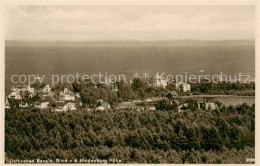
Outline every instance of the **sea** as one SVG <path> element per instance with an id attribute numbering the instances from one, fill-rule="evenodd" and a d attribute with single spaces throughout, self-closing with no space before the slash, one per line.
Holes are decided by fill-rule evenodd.
<path id="1" fill-rule="evenodd" d="M 54 42 L 42 42 L 32 41 L 28 42 L 18 41 L 6 41 L 5 52 L 5 76 L 6 88 L 10 88 L 13 84 L 10 78 L 14 75 L 39 75 L 41 78 L 44 74 L 44 82 L 50 83 L 52 79 L 52 75 L 76 75 L 77 73 L 81 75 L 91 75 L 100 73 L 108 75 L 124 75 L 129 79 L 133 79 L 134 73 L 139 73 L 141 77 L 144 72 L 151 76 L 157 73 L 165 73 L 165 75 L 173 75 L 184 74 L 188 75 L 195 74 L 193 75 L 205 74 L 212 75 L 221 73 L 234 76 L 240 73 L 250 75 L 250 79 L 254 81 L 255 75 L 255 43 L 251 41 L 220 41 L 216 42 L 212 41 L 188 41 L 180 42 L 176 41 L 144 42 L 137 41 L 111 42 L 62 42 L 58 41 Z"/>

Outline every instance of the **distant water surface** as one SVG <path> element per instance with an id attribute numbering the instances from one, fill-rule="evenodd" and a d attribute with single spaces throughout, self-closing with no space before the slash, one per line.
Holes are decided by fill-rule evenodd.
<path id="1" fill-rule="evenodd" d="M 227 106 L 232 105 L 237 105 L 241 104 L 246 103 L 249 105 L 255 104 L 255 97 L 248 96 L 244 97 L 242 96 L 238 96 L 240 97 L 214 97 L 213 100 L 218 101 L 220 101 L 223 105 Z"/>
<path id="2" fill-rule="evenodd" d="M 28 45 L 10 44 L 6 45 L 6 54 L 5 58 L 6 64 L 6 84 L 10 86 L 10 77 L 14 74 L 33 74 L 46 75 L 45 79 L 50 80 L 50 74 L 73 74 L 77 73 L 82 74 L 98 74 L 99 72 L 111 74 L 124 74 L 131 80 L 134 72 L 142 72 L 146 71 L 152 75 L 158 72 L 164 72 L 167 74 L 183 74 L 187 71 L 187 74 L 220 74 L 220 72 L 233 75 L 240 73 L 250 73 L 254 78 L 255 68 L 255 51 L 254 43 L 235 43 L 187 44 L 173 44 L 169 43 L 159 44 L 128 43 L 120 44 L 103 44 L 97 43 L 95 44 L 87 44 L 79 45 L 75 44 L 67 45 Z"/>

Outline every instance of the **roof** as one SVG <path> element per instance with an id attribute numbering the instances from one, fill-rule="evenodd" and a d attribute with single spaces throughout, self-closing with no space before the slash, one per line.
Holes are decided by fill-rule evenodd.
<path id="1" fill-rule="evenodd" d="M 133 100 L 134 103 L 142 103 L 144 101 L 140 100 Z"/>
<path id="2" fill-rule="evenodd" d="M 101 110 L 101 111 L 106 109 L 108 109 L 102 106 L 99 106 L 95 109 L 97 110 Z"/>
<path id="3" fill-rule="evenodd" d="M 101 102 L 100 103 L 105 101 L 102 100 L 104 99 L 98 99 L 97 102 Z"/>
<path id="4" fill-rule="evenodd" d="M 111 105 L 110 104 L 106 102 L 102 102 L 101 105 L 103 107 L 107 108 Z"/>
<path id="5" fill-rule="evenodd" d="M 175 91 L 169 91 L 169 93 L 173 96 L 178 96 L 177 92 Z"/>
<path id="6" fill-rule="evenodd" d="M 173 100 L 174 103 L 179 103 L 179 101 L 177 100 Z"/>
<path id="7" fill-rule="evenodd" d="M 178 109 L 181 109 L 183 107 L 187 107 L 188 105 L 188 103 L 184 103 L 184 104 L 178 106 Z"/>
<path id="8" fill-rule="evenodd" d="M 216 107 L 216 104 L 212 102 L 208 102 L 210 103 L 205 103 L 207 104 L 212 108 Z"/>
<path id="9" fill-rule="evenodd" d="M 121 102 L 123 103 L 119 103 L 117 106 L 117 108 L 128 108 L 135 107 L 135 104 L 131 102 Z"/>
<path id="10" fill-rule="evenodd" d="M 154 106 L 149 106 L 148 109 L 152 110 L 156 110 L 156 107 Z"/>
<path id="11" fill-rule="evenodd" d="M 63 102 L 65 103 L 60 103 L 59 106 L 64 106 L 68 104 L 71 104 L 76 105 L 76 103 L 72 102 Z"/>

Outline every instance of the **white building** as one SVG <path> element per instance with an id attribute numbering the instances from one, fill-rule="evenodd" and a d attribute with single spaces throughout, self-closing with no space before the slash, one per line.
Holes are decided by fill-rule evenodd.
<path id="1" fill-rule="evenodd" d="M 212 102 L 207 102 L 209 103 L 205 103 L 205 109 L 208 110 L 216 110 L 214 109 L 218 108 L 216 104 Z"/>
<path id="2" fill-rule="evenodd" d="M 167 86 L 168 82 L 168 81 L 157 74 L 155 77 L 155 86 L 159 87 L 163 87 L 164 88 Z"/>
<path id="3" fill-rule="evenodd" d="M 68 88 L 64 88 L 63 92 L 64 94 L 71 93 L 69 89 Z"/>
<path id="4" fill-rule="evenodd" d="M 35 89 L 29 85 L 16 85 L 12 87 L 11 90 L 12 91 L 18 92 L 25 91 L 29 91 L 31 93 L 35 93 Z"/>
<path id="5" fill-rule="evenodd" d="M 182 88 L 184 89 L 182 89 L 184 93 L 185 92 L 190 91 L 191 87 L 190 84 L 188 84 L 184 82 L 177 82 L 176 84 L 176 88 L 180 90 L 182 84 Z"/>
<path id="6" fill-rule="evenodd" d="M 29 85 L 27 87 L 27 91 L 28 91 L 32 94 L 36 93 L 35 92 L 35 89 Z"/>
<path id="7" fill-rule="evenodd" d="M 205 100 L 203 101 L 198 101 L 197 105 L 198 103 L 198 109 L 209 110 L 214 110 L 218 108 L 218 107 L 214 102 L 210 102 Z"/>
<path id="8" fill-rule="evenodd" d="M 68 88 L 64 88 L 62 92 L 61 91 L 59 95 L 60 99 L 60 100 L 65 101 L 75 101 L 76 97 L 74 93 L 69 90 Z"/>
<path id="9" fill-rule="evenodd" d="M 58 108 L 61 109 L 63 111 L 76 110 L 76 103 L 72 102 L 67 102 L 69 103 L 65 103 L 61 106 Z"/>
<path id="10" fill-rule="evenodd" d="M 39 101 L 34 103 L 34 107 L 42 109 L 47 108 L 49 104 L 49 101 Z"/>
<path id="11" fill-rule="evenodd" d="M 184 104 L 178 106 L 178 111 L 179 113 L 182 112 L 187 109 L 188 106 L 188 103 L 184 103 Z M 185 107 L 186 109 L 184 109 Z"/>
<path id="12" fill-rule="evenodd" d="M 106 110 L 106 108 L 102 106 L 100 106 L 95 109 L 98 110 L 102 111 Z"/>
<path id="13" fill-rule="evenodd" d="M 49 94 L 51 91 L 51 89 L 49 85 L 45 85 L 42 90 L 42 93 Z"/>
<path id="14" fill-rule="evenodd" d="M 156 107 L 154 106 L 148 106 L 148 110 L 156 110 Z"/>
<path id="15" fill-rule="evenodd" d="M 96 100 L 100 103 L 100 106 L 95 109 L 97 110 L 101 110 L 102 111 L 108 109 L 112 108 L 111 107 L 109 103 L 108 102 L 104 102 L 102 99 L 98 99 L 100 100 Z"/>
<path id="16" fill-rule="evenodd" d="M 33 97 L 35 93 L 35 89 L 33 88 L 29 85 L 16 85 L 11 88 L 11 92 L 8 96 L 8 98 L 10 98 L 20 100 L 23 98 L 21 94 L 21 92 L 26 92 L 26 91 L 30 94 L 29 97 Z"/>
<path id="17" fill-rule="evenodd" d="M 29 104 L 24 102 L 19 102 L 18 106 L 19 104 L 19 107 L 25 108 L 29 107 Z"/>
<path id="18" fill-rule="evenodd" d="M 75 101 L 75 95 L 71 93 L 66 93 L 68 94 L 60 94 L 60 96 L 61 100 L 70 101 Z"/>
<path id="19" fill-rule="evenodd" d="M 13 91 L 8 95 L 8 98 L 13 99 L 21 100 L 22 98 L 21 94 L 19 93 L 21 92 Z"/>

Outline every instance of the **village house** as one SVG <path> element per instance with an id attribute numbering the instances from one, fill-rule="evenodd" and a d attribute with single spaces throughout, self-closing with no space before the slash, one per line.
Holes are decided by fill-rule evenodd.
<path id="1" fill-rule="evenodd" d="M 133 103 L 142 103 L 144 101 L 140 100 L 132 100 Z"/>
<path id="2" fill-rule="evenodd" d="M 180 104 L 178 100 L 173 100 L 172 99 L 171 104 L 175 104 L 179 105 Z"/>
<path id="3" fill-rule="evenodd" d="M 214 109 L 218 108 L 216 104 L 212 102 L 208 102 L 206 103 L 205 104 L 205 109 L 208 110 L 216 110 Z"/>
<path id="4" fill-rule="evenodd" d="M 60 100 L 67 101 L 75 101 L 75 94 L 74 96 L 73 92 L 71 92 L 68 88 L 64 88 L 63 91 L 61 91 L 59 95 L 60 99 Z"/>
<path id="5" fill-rule="evenodd" d="M 13 91 L 8 95 L 8 98 L 12 99 L 21 100 L 22 99 L 22 95 L 19 93 L 21 92 Z"/>
<path id="6" fill-rule="evenodd" d="M 28 91 L 32 93 L 35 93 L 35 89 L 29 85 L 14 85 L 11 89 L 11 91 L 19 92 L 24 91 Z"/>
<path id="7" fill-rule="evenodd" d="M 75 95 L 71 93 L 66 93 L 68 94 L 60 94 L 60 98 L 61 100 L 70 101 L 75 101 Z"/>
<path id="8" fill-rule="evenodd" d="M 180 90 L 182 90 L 180 88 L 182 87 L 183 92 L 185 92 L 190 91 L 191 87 L 190 84 L 188 84 L 184 82 L 177 82 L 176 84 L 176 88 Z"/>
<path id="9" fill-rule="evenodd" d="M 143 111 L 147 108 L 144 106 L 136 106 L 132 109 L 134 109 L 139 112 L 139 111 Z"/>
<path id="10" fill-rule="evenodd" d="M 168 98 L 173 98 L 178 96 L 178 93 L 175 91 L 169 91 L 167 95 Z"/>
<path id="11" fill-rule="evenodd" d="M 106 109 L 106 108 L 102 106 L 99 106 L 95 109 L 101 111 L 107 110 Z"/>
<path id="12" fill-rule="evenodd" d="M 148 98 L 144 100 L 148 103 L 155 102 L 166 98 L 162 97 L 151 97 L 153 98 Z"/>
<path id="13" fill-rule="evenodd" d="M 66 103 L 61 103 L 57 108 L 53 109 L 58 112 L 68 111 L 73 110 L 71 111 L 76 110 L 76 103 L 72 102 L 64 102 Z"/>
<path id="14" fill-rule="evenodd" d="M 42 109 L 47 108 L 49 104 L 49 101 L 39 101 L 32 103 L 34 102 L 29 102 L 19 101 L 21 102 L 17 102 L 16 105 L 17 106 L 20 108 L 25 108 L 34 107 Z M 9 102 L 7 103 L 6 101 L 5 105 L 6 103 L 6 108 L 10 108 Z"/>
<path id="15" fill-rule="evenodd" d="M 135 103 L 131 102 L 122 102 L 118 104 L 116 108 L 117 109 L 124 109 L 129 108 L 127 109 L 134 108 L 136 107 Z"/>
<path id="16" fill-rule="evenodd" d="M 210 102 L 206 100 L 200 100 L 196 101 L 194 104 L 193 102 L 193 106 L 197 106 L 198 109 L 205 110 L 214 110 L 218 108 L 216 104 L 214 102 Z M 179 106 L 178 105 L 179 112 L 181 112 L 188 109 L 188 103 L 185 103 L 183 104 Z"/>
<path id="17" fill-rule="evenodd" d="M 46 85 L 42 88 L 41 93 L 48 94 L 51 92 L 51 89 L 49 85 L 48 84 Z"/>
<path id="18" fill-rule="evenodd" d="M 178 112 L 180 113 L 186 110 L 188 106 L 188 103 L 184 103 L 184 104 L 178 106 Z"/>
<path id="19" fill-rule="evenodd" d="M 136 105 L 136 102 L 122 102 L 118 104 L 116 108 L 116 109 L 120 110 L 121 109 L 134 109 L 138 111 L 142 111 L 146 109 L 149 110 L 156 110 L 156 107 L 154 106 L 142 106 Z"/>
<path id="20" fill-rule="evenodd" d="M 34 96 L 35 94 L 35 89 L 33 88 L 29 85 L 16 85 L 11 88 L 11 92 L 8 96 L 8 98 L 13 99 L 20 100 L 26 97 L 26 98 L 30 98 Z"/>
<path id="21" fill-rule="evenodd" d="M 147 106 L 148 110 L 152 110 L 152 111 L 156 110 L 156 107 L 154 106 L 148 106 L 148 108 Z"/>
<path id="22" fill-rule="evenodd" d="M 34 107 L 38 108 L 43 109 L 47 108 L 49 104 L 49 101 L 38 101 L 34 103 Z"/>
<path id="23" fill-rule="evenodd" d="M 168 81 L 160 76 L 158 75 L 156 75 L 155 78 L 155 86 L 157 87 L 161 87 L 166 88 L 166 87 L 168 83 Z"/>
<path id="24" fill-rule="evenodd" d="M 102 110 L 100 111 L 106 110 L 111 108 L 110 104 L 107 102 L 105 102 L 101 99 L 98 100 L 99 106 L 95 109 L 98 110 Z"/>
<path id="25" fill-rule="evenodd" d="M 33 97 L 34 95 L 35 97 L 35 94 L 30 92 L 26 90 L 27 91 L 21 91 L 20 94 L 22 97 L 22 99 L 28 99 Z"/>
<path id="26" fill-rule="evenodd" d="M 82 102 L 80 102 L 80 99 L 75 103 L 76 96 L 77 94 L 77 99 L 80 98 L 80 94 L 78 92 L 76 95 L 67 88 L 65 88 L 60 92 L 56 92 L 56 96 L 55 97 L 55 92 L 52 92 L 50 86 L 48 85 L 41 86 L 41 88 L 35 89 L 29 86 L 24 85 L 20 85 L 18 86 L 14 86 L 11 88 L 11 92 L 8 93 L 10 94 L 6 96 L 5 105 L 6 108 L 10 108 L 10 106 L 8 98 L 17 100 L 19 101 L 12 100 L 14 105 L 20 108 L 24 108 L 35 107 L 40 109 L 44 109 L 49 107 L 50 101 L 53 102 L 58 105 L 60 106 L 56 108 L 62 111 L 75 110 L 76 110 L 76 106 L 82 106 Z M 34 97 L 38 93 L 38 97 L 32 100 L 30 98 Z M 102 103 L 103 107 L 106 103 Z M 110 108 L 110 104 L 109 107 L 107 105 L 106 107 Z"/>
<path id="27" fill-rule="evenodd" d="M 13 85 L 11 89 L 11 91 L 19 92 L 25 90 L 27 90 L 27 85 Z"/>
<path id="28" fill-rule="evenodd" d="M 19 107 L 24 108 L 28 108 L 29 106 L 29 104 L 25 102 L 19 102 L 18 105 Z"/>
<path id="29" fill-rule="evenodd" d="M 66 94 L 71 93 L 71 91 L 67 88 L 66 87 L 63 89 L 63 93 Z"/>
<path id="30" fill-rule="evenodd" d="M 206 100 L 198 100 L 198 109 L 209 110 L 213 110 L 217 108 L 218 108 L 216 104 L 214 102 L 210 102 Z"/>

